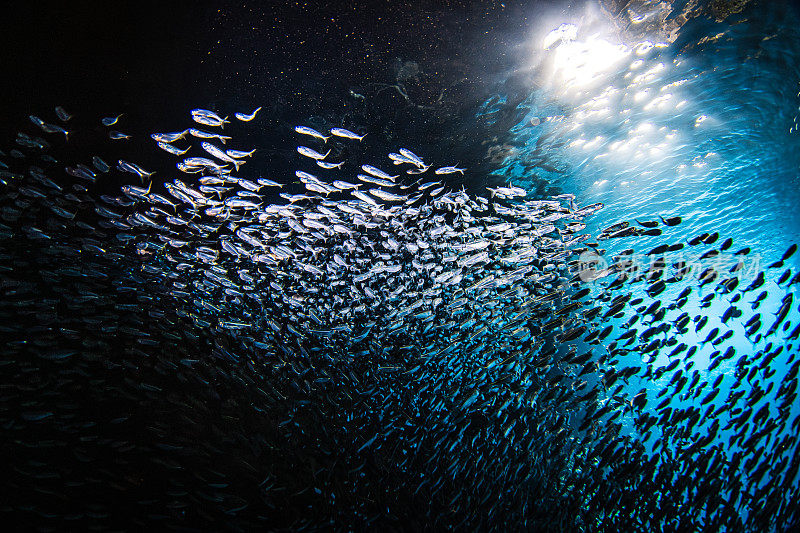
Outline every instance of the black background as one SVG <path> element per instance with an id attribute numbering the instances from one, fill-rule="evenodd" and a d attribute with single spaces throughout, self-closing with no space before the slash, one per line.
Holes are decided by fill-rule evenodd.
<path id="1" fill-rule="evenodd" d="M 91 117 L 91 127 L 99 129 L 99 117 L 127 113 L 118 128 L 133 135 L 172 130 L 187 120 L 187 111 L 197 106 L 221 111 L 225 116 L 263 106 L 268 119 L 261 126 L 267 138 L 311 117 L 327 125 L 340 125 L 358 130 L 405 138 L 426 136 L 428 142 L 453 152 L 453 157 L 463 163 L 475 138 L 474 125 L 467 122 L 480 102 L 515 66 L 517 49 L 541 12 L 567 6 L 565 2 L 510 2 L 455 1 L 443 2 L 384 1 L 315 3 L 311 2 L 63 2 L 15 3 L 5 9 L 0 24 L 0 69 L 4 80 L 0 85 L 0 118 L 2 138 L 10 142 L 30 113 L 55 122 L 54 106 L 61 105 L 78 117 Z M 407 61 L 415 62 L 421 74 L 402 83 L 409 100 L 390 87 L 398 81 L 398 70 Z M 512 113 L 496 130 L 501 131 L 516 118 Z M 282 139 L 260 139 L 265 145 Z M 365 99 L 354 98 L 353 93 L 366 95 Z M 510 109 L 519 101 L 512 98 Z"/>

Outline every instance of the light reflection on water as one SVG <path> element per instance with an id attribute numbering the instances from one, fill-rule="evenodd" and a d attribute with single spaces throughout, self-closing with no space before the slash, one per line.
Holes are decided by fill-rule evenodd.
<path id="1" fill-rule="evenodd" d="M 529 73 L 533 89 L 521 106 L 529 112 L 510 131 L 513 144 L 521 148 L 511 153 L 497 173 L 514 185 L 531 188 L 541 177 L 576 196 L 583 205 L 602 201 L 606 207 L 587 224 L 592 235 L 620 220 L 653 220 L 660 216 L 682 215 L 684 222 L 656 237 L 600 241 L 608 261 L 615 252 L 633 246 L 642 253 L 659 244 L 682 242 L 699 233 L 719 231 L 719 245 L 728 235 L 735 240 L 730 254 L 748 245 L 754 249 L 741 289 L 800 238 L 800 144 L 797 131 L 800 45 L 797 11 L 762 1 L 719 21 L 706 16 L 680 18 L 665 2 L 637 12 L 629 9 L 613 17 L 592 2 L 578 12 L 564 13 L 564 21 L 534 30 L 529 52 L 520 68 Z M 691 303 L 683 309 L 691 316 L 708 316 L 708 325 L 698 334 L 692 325 L 679 341 L 699 348 L 692 362 L 709 383 L 724 373 L 715 402 L 724 402 L 733 381 L 738 359 L 786 343 L 784 332 L 754 344 L 744 333 L 743 325 L 758 311 L 763 316 L 765 331 L 771 324 L 787 291 L 775 283 L 787 266 L 797 271 L 797 256 L 783 267 L 766 270 L 767 282 L 761 289 L 746 293 L 737 305 L 745 315 L 725 325 L 721 318 L 732 302 L 719 296 L 706 308 Z M 715 347 L 702 341 L 713 327 L 725 332 L 730 325 L 734 333 L 729 343 L 738 355 L 707 372 Z M 629 394 L 647 388 L 650 412 L 655 413 L 656 395 L 669 383 L 671 371 L 658 380 L 630 380 Z M 699 405 L 700 399 L 676 395 L 670 402 L 674 410 Z M 789 368 L 782 356 L 772 363 L 776 388 Z M 688 248 L 668 260 L 695 261 L 702 251 Z M 661 349 L 653 368 L 668 366 L 670 349 Z M 685 285 L 677 283 L 662 295 L 665 306 Z M 484 113 L 505 103 L 504 95 L 497 95 L 485 104 Z M 726 447 L 733 432 L 721 430 L 715 442 Z M 762 289 L 770 294 L 757 310 L 751 303 Z M 800 318 L 796 302 L 786 321 L 796 324 Z M 628 316 L 615 322 L 617 335 L 625 331 Z M 701 298 L 713 292 L 714 283 L 698 291 Z M 635 296 L 644 292 L 641 284 L 629 288 Z M 790 417 L 798 416 L 800 406 L 794 405 Z M 631 364 L 623 359 L 616 366 Z M 771 416 L 780 416 L 773 406 Z"/>
<path id="2" fill-rule="evenodd" d="M 523 149 L 498 172 L 522 185 L 530 173 L 546 178 L 589 203 L 601 201 L 607 206 L 597 225 L 627 218 L 669 214 L 682 214 L 693 231 L 735 232 L 741 244 L 758 244 L 763 254 L 780 255 L 786 242 L 798 239 L 800 226 L 796 205 L 800 197 L 797 174 L 800 164 L 797 131 L 790 132 L 797 114 L 798 70 L 791 58 L 797 56 L 797 29 L 778 20 L 778 12 L 751 20 L 746 11 L 721 23 L 699 18 L 690 20 L 672 35 L 654 35 L 652 30 L 640 33 L 633 24 L 622 32 L 598 9 L 587 9 L 579 23 L 559 26 L 540 40 L 528 58 L 536 87 L 523 104 L 530 112 L 511 131 Z"/>

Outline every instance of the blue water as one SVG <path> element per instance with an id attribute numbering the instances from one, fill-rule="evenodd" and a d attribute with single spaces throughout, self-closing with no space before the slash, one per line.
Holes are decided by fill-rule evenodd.
<path id="1" fill-rule="evenodd" d="M 696 335 L 693 322 L 679 341 L 698 348 L 693 367 L 709 383 L 724 374 L 714 405 L 724 404 L 741 355 L 757 365 L 760 351 L 771 341 L 773 350 L 783 345 L 784 332 L 755 344 L 745 336 L 743 325 L 758 311 L 767 329 L 787 292 L 775 283 L 786 268 L 798 269 L 797 256 L 780 268 L 767 269 L 800 235 L 800 140 L 797 129 L 800 89 L 800 22 L 797 10 L 782 2 L 752 2 L 741 11 L 717 20 L 709 14 L 709 3 L 700 3 L 707 13 L 685 19 L 685 2 L 674 2 L 667 9 L 629 7 L 614 17 L 594 3 L 552 14 L 545 23 L 532 29 L 529 41 L 520 45 L 518 76 L 522 73 L 530 79 L 532 90 L 519 105 L 527 113 L 509 132 L 511 151 L 497 174 L 513 185 L 530 186 L 542 178 L 575 195 L 584 203 L 602 202 L 607 206 L 588 223 L 593 234 L 618 221 L 650 220 L 679 215 L 684 222 L 656 237 L 600 242 L 608 257 L 634 244 L 639 253 L 661 244 L 682 242 L 699 233 L 719 231 L 720 240 L 732 236 L 734 244 L 722 258 L 727 268 L 737 263 L 730 254 L 749 245 L 755 250 L 740 273 L 742 289 L 762 270 L 768 279 L 764 287 L 746 294 L 739 304 L 745 315 L 733 322 L 735 357 L 708 371 L 713 346 L 700 344 L 712 327 L 727 330 L 721 319 L 730 299 L 717 297 L 707 309 L 690 303 L 682 311 L 710 317 L 708 325 Z M 771 418 L 779 416 L 775 394 L 794 357 L 787 348 L 769 365 L 777 374 L 759 384 L 764 388 L 775 385 L 768 397 Z M 650 413 L 656 415 L 657 395 L 668 384 L 673 372 L 668 372 L 659 380 L 632 379 L 627 390 L 629 397 L 646 388 Z M 487 120 L 507 102 L 507 94 L 497 93 L 486 100 L 478 116 Z M 721 430 L 709 447 L 722 446 L 729 461 L 740 447 L 728 445 L 733 432 Z M 683 394 L 673 396 L 669 406 L 674 410 L 700 405 L 703 396 L 688 400 Z M 667 260 L 696 262 L 700 253 L 690 247 L 667 256 Z M 756 311 L 748 305 L 762 289 L 770 294 Z M 677 283 L 661 296 L 666 305 L 684 287 Z M 671 362 L 664 348 L 652 366 L 661 369 Z M 649 437 L 638 435 L 652 454 L 660 431 Z M 713 419 L 700 420 L 695 438 L 713 425 Z M 800 315 L 795 302 L 787 320 L 796 324 Z M 630 286 L 634 298 L 644 294 L 642 284 Z M 617 334 L 624 332 L 625 319 L 614 322 Z M 629 418 L 626 428 L 634 436 L 637 431 Z M 800 414 L 796 401 L 788 420 Z M 790 460 L 798 451 L 792 448 L 784 455 Z M 699 296 L 714 292 L 711 284 Z M 743 399 L 735 407 L 748 408 Z M 623 358 L 617 366 L 631 364 Z"/>
<path id="2" fill-rule="evenodd" d="M 583 14 L 576 39 L 546 51 L 535 45 L 550 28 L 536 32 L 530 49 L 520 58 L 536 86 L 522 104 L 529 112 L 511 131 L 513 140 L 523 148 L 498 172 L 522 184 L 527 181 L 518 164 L 537 159 L 535 148 L 539 142 L 539 158 L 559 172 L 538 168 L 533 171 L 560 185 L 567 192 L 578 194 L 586 202 L 603 202 L 608 206 L 596 222 L 598 228 L 611 221 L 662 214 L 681 214 L 689 224 L 682 228 L 693 232 L 714 231 L 737 236 L 737 244 L 756 244 L 769 261 L 800 235 L 797 205 L 800 195 L 797 171 L 800 166 L 800 138 L 796 129 L 800 84 L 797 59 L 800 45 L 797 27 L 786 20 L 798 20 L 796 11 L 763 1 L 720 23 L 701 17 L 689 20 L 671 36 L 630 25 L 623 32 L 612 28 L 625 21 L 604 19 L 604 13 Z M 617 61 L 605 60 L 610 53 L 596 44 L 598 40 L 607 44 Z"/>

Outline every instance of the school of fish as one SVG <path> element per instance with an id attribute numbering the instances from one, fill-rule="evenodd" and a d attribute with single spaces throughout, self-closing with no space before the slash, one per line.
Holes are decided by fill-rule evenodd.
<path id="1" fill-rule="evenodd" d="M 740 284 L 750 251 L 715 233 L 605 258 L 602 242 L 656 237 L 684 221 L 677 215 L 615 224 L 593 237 L 583 222 L 604 206 L 584 205 L 573 194 L 534 199 L 519 185 L 496 186 L 477 196 L 449 186 L 446 175 L 470 173 L 452 162 L 427 162 L 422 149 L 395 148 L 384 161 L 328 160 L 344 142 L 352 151 L 371 139 L 347 129 L 295 126 L 297 169 L 294 175 L 245 174 L 257 148 L 234 149 L 233 128 L 258 124 L 258 110 L 234 113 L 234 122 L 210 110 L 195 109 L 185 130 L 151 134 L 153 147 L 175 157 L 175 175 L 166 178 L 135 163 L 69 151 L 72 115 L 59 106 L 52 121 L 33 116 L 12 149 L 0 151 L 0 329 L 5 340 L 0 418 L 9 465 L 3 485 L 2 512 L 27 529 L 317 530 L 399 530 L 670 531 L 788 531 L 798 524 L 800 413 L 797 408 L 799 321 L 793 244 L 779 260 Z M 107 154 L 132 135 L 105 129 L 97 150 Z M 690 248 L 706 262 L 700 270 L 668 258 Z M 721 317 L 683 310 L 724 300 L 727 309 Z M 125 114 L 113 114 L 97 122 L 124 129 Z M 733 345 L 734 332 L 751 340 L 746 353 Z M 726 253 L 739 262 L 723 269 L 713 260 Z M 773 313 L 759 307 L 769 296 L 781 303 Z M 707 344 L 715 348 L 707 362 L 696 357 Z M 122 185 L 116 194 L 107 193 L 113 175 Z M 637 254 L 649 258 L 645 269 L 631 259 Z M 777 362 L 790 370 L 776 377 Z"/>

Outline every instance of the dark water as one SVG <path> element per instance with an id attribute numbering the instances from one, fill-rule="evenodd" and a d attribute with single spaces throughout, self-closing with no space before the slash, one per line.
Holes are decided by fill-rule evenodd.
<path id="1" fill-rule="evenodd" d="M 15 6 L 3 20 L 2 190 L 2 397 L 3 515 L 25 529 L 390 530 L 714 531 L 790 531 L 798 524 L 798 346 L 797 257 L 790 247 L 800 240 L 798 215 L 798 11 L 787 2 L 554 2 L 342 3 L 322 8 L 293 5 Z M 341 215 L 344 227 L 317 239 L 273 219 L 269 209 L 288 203 L 278 193 L 305 193 L 294 170 L 354 181 L 362 162 L 395 171 L 385 154 L 406 147 L 437 167 L 455 164 L 466 172 L 423 176 L 443 181 L 420 196 L 428 209 Z M 198 127 L 234 137 L 223 148 L 257 150 L 236 175 L 251 182 L 264 177 L 286 185 L 281 189 L 262 187 L 253 203 L 230 219 L 168 192 L 177 179 L 197 189 L 198 176 L 176 170 L 177 158 L 157 148 L 149 134 Z M 648 274 L 639 283 L 616 270 L 594 280 L 582 269 L 591 259 L 612 268 L 625 248 Z M 298 221 L 327 221 L 346 194 L 298 201 Z M 396 268 L 363 281 L 335 266 L 348 249 L 356 260 Z M 339 126 L 367 135 L 363 141 L 317 141 L 292 130 L 302 124 L 324 132 Z M 343 170 L 325 173 L 294 149 L 299 143 L 333 153 Z M 220 129 L 191 123 L 190 108 L 215 110 L 233 122 Z M 113 169 L 89 181 L 63 172 L 102 157 Z M 521 211 L 523 203 L 566 194 L 545 215 Z M 512 185 L 526 189 L 525 200 L 492 195 L 485 188 Z M 113 142 L 99 119 L 123 114 L 115 128 L 132 138 Z M 120 159 L 155 172 L 144 180 L 113 168 Z M 464 247 L 486 245 L 488 259 L 462 265 Z M 35 126 L 31 114 L 70 130 L 68 138 Z M 522 237 L 539 249 L 536 261 L 508 258 L 526 248 Z M 487 198 L 490 209 L 456 213 L 478 195 Z M 609 227 L 626 220 L 638 235 L 619 237 Z M 260 257 L 253 236 L 268 241 L 273 258 Z M 47 146 L 20 142 L 18 132 L 45 138 Z M 578 208 L 600 202 L 604 209 L 584 219 Z M 53 110 L 59 104 L 75 116 L 61 123 Z M 252 123 L 232 118 L 262 106 Z M 190 135 L 191 156 L 209 157 Z M 415 190 L 405 166 L 397 183 Z M 687 276 L 676 275 L 680 262 L 694 267 Z M 514 277 L 518 263 L 532 268 Z M 284 249 L 297 257 L 277 260 Z"/>

